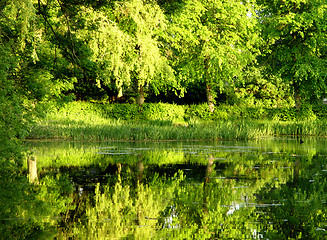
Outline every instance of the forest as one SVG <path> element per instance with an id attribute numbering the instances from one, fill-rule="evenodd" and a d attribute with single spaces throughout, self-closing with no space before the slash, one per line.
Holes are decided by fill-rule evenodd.
<path id="1" fill-rule="evenodd" d="M 108 0 L 87 1 L 73 0 L 5 0 L 0 3 L 0 53 L 2 57 L 0 67 L 0 112 L 1 140 L 11 142 L 16 139 L 26 135 L 30 128 L 52 105 L 75 101 L 83 101 L 107 104 L 134 104 L 142 107 L 144 103 L 163 103 L 183 105 L 206 105 L 209 113 L 214 113 L 216 108 L 221 106 L 280 109 L 284 108 L 309 110 L 322 103 L 326 95 L 326 87 L 327 25 L 326 21 L 327 5 L 325 0 L 302 0 L 270 1 L 264 0 L 250 1 L 156 0 L 145 1 L 139 0 L 122 1 Z"/>

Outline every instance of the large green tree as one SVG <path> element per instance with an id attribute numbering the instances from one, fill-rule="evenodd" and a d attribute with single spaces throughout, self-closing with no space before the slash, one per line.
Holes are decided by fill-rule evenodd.
<path id="1" fill-rule="evenodd" d="M 25 124 L 32 112 L 34 104 L 29 104 L 35 92 L 32 88 L 35 82 L 28 81 L 33 79 L 28 78 L 27 74 L 31 75 L 34 71 L 29 67 L 29 63 L 33 61 L 33 56 L 34 52 L 31 42 L 32 37 L 29 31 L 31 27 L 32 20 L 35 16 L 33 7 L 30 1 L 15 1 L 8 1 L 0 5 L 0 55 L 1 57 L 0 70 L 0 141 L 6 142 L 6 144 L 0 144 L 2 148 L 0 155 L 10 159 L 12 156 L 6 155 L 6 149 L 18 135 L 22 134 L 26 128 Z"/>
<path id="2" fill-rule="evenodd" d="M 258 31 L 257 18 L 255 17 L 254 4 L 250 1 L 243 2 L 237 1 L 214 1 L 216 0 L 204 1 L 200 0 L 194 1 L 187 0 L 180 3 L 181 7 L 171 13 L 171 20 L 167 35 L 167 43 L 170 49 L 169 56 L 173 65 L 178 73 L 178 77 L 181 82 L 187 83 L 192 81 L 201 82 L 206 85 L 207 99 L 210 111 L 214 112 L 214 104 L 217 93 L 222 92 L 228 87 L 232 86 L 236 80 L 240 80 L 244 67 L 248 64 L 254 61 L 257 50 L 256 45 L 258 38 Z"/>
<path id="3" fill-rule="evenodd" d="M 56 75 L 61 66 L 68 65 L 66 61 L 62 61 L 61 54 L 51 42 L 51 27 L 45 19 L 40 13 L 42 8 L 40 1 L 30 0 L 27 1 L 15 0 L 3 2 L 0 6 L 0 44 L 2 60 L 1 65 L 1 81 L 3 85 L 2 91 L 9 92 L 9 94 L 1 94 L 15 101 L 21 108 L 15 116 L 25 116 L 21 120 L 26 123 L 26 117 L 33 118 L 36 112 L 40 110 L 51 100 L 55 98 L 61 97 L 61 92 L 73 87 L 69 79 Z M 12 101 L 3 100 L 2 104 L 13 107 Z"/>
<path id="4" fill-rule="evenodd" d="M 271 73 L 281 77 L 288 84 L 293 88 L 295 102 L 298 108 L 304 99 L 319 99 L 325 95 L 327 90 L 326 86 L 327 64 L 326 60 L 327 40 L 327 25 L 326 21 L 327 13 L 327 1 L 323 0 L 300 0 L 270 1 L 260 0 L 260 18 L 263 35 L 267 47 L 263 56 L 261 63 L 266 66 L 269 66 Z"/>
<path id="5" fill-rule="evenodd" d="M 91 60 L 99 66 L 100 71 L 97 75 L 97 82 L 99 86 L 105 86 L 115 89 L 118 93 L 118 97 L 122 96 L 128 89 L 133 89 L 137 94 L 137 102 L 141 105 L 144 100 L 144 92 L 150 88 L 157 93 L 164 89 L 170 88 L 177 89 L 178 85 L 175 81 L 173 72 L 163 54 L 160 46 L 159 37 L 166 27 L 166 20 L 162 11 L 155 1 L 129 0 L 131 1 L 116 2 L 110 7 L 106 6 L 96 10 L 94 8 L 82 7 L 80 12 L 81 18 L 85 20 L 83 28 L 78 31 L 76 36 L 87 40 L 88 46 L 92 53 Z"/>

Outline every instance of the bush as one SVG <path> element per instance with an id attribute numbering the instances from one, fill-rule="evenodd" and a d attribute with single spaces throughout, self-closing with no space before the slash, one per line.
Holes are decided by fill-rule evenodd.
<path id="1" fill-rule="evenodd" d="M 212 120 L 213 118 L 213 113 L 210 112 L 207 104 L 202 104 L 196 105 L 192 104 L 194 105 L 184 106 L 186 107 L 185 111 L 185 115 L 184 119 L 187 120 L 193 119 L 195 118 L 199 118 L 203 120 Z"/>
<path id="2" fill-rule="evenodd" d="M 312 110 L 318 118 L 327 118 L 327 104 L 320 104 L 318 105 L 314 105 L 312 106 Z"/>
<path id="3" fill-rule="evenodd" d="M 269 108 L 271 109 L 267 109 L 268 115 L 267 119 L 278 121 L 291 121 L 295 120 L 296 116 L 296 112 L 295 109 L 291 108 Z"/>
<path id="4" fill-rule="evenodd" d="M 226 120 L 262 120 L 285 121 L 312 121 L 318 118 L 327 118 L 327 106 L 323 105 L 315 106 L 303 105 L 301 109 L 289 108 L 290 107 L 280 108 L 248 107 L 241 107 L 234 105 L 229 105 L 223 104 L 216 107 L 214 113 L 211 113 L 208 108 L 207 104 L 191 105 L 182 105 L 163 103 L 145 103 L 141 109 L 137 104 L 110 104 L 83 102 L 71 102 L 54 110 L 54 112 L 58 111 L 59 115 L 77 121 L 81 119 L 91 119 L 98 117 L 105 119 L 132 120 L 166 121 L 166 123 L 177 122 L 211 121 Z"/>
<path id="5" fill-rule="evenodd" d="M 297 111 L 296 118 L 297 116 L 296 120 L 302 120 L 313 121 L 317 119 L 317 115 L 314 113 L 311 105 L 304 105 L 298 110 Z"/>
<path id="6" fill-rule="evenodd" d="M 103 106 L 102 104 L 103 113 L 103 117 L 108 118 L 112 118 L 124 120 L 129 120 L 133 119 L 135 120 L 139 120 L 144 118 L 140 108 L 138 105 L 134 104 L 104 104 Z"/>
<path id="7" fill-rule="evenodd" d="M 184 106 L 175 104 L 161 103 L 145 103 L 143 107 L 142 112 L 144 119 L 149 120 L 171 121 L 175 120 L 176 121 L 184 120 L 185 110 Z"/>

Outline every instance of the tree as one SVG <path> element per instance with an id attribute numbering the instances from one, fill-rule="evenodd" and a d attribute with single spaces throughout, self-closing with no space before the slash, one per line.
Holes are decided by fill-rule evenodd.
<path id="1" fill-rule="evenodd" d="M 42 0 L 38 0 L 36 5 L 40 28 L 42 29 L 43 43 L 38 52 L 38 64 L 45 70 L 49 71 L 52 76 L 52 80 L 56 85 L 57 95 L 65 94 L 73 92 L 78 99 L 87 99 L 90 95 L 95 99 L 99 94 L 99 89 L 95 83 L 95 76 L 98 69 L 95 63 L 90 60 L 91 52 L 84 42 L 85 39 L 76 37 L 76 31 L 80 29 L 84 19 L 79 16 L 80 2 L 72 0 L 54 0 L 43 2 Z M 87 1 L 82 5 L 90 5 Z"/>
<path id="2" fill-rule="evenodd" d="M 14 94 L 22 105 L 21 113 L 26 117 L 33 118 L 38 110 L 42 110 L 44 106 L 51 100 L 56 98 L 60 98 L 63 90 L 71 89 L 73 86 L 70 81 L 70 79 L 59 77 L 54 69 L 60 69 L 57 63 L 57 57 L 60 53 L 57 54 L 55 46 L 49 40 L 52 34 L 48 34 L 49 22 L 44 23 L 44 19 L 41 17 L 39 7 L 40 1 L 31 0 L 27 1 L 15 0 L 11 0 L 1 5 L 0 24 L 0 43 L 2 50 L 4 62 L 3 63 L 3 70 L 5 73 L 3 76 L 3 81 L 9 81 L 8 88 L 9 90 L 11 85 L 14 89 Z M 67 61 L 63 64 L 67 65 Z"/>
<path id="3" fill-rule="evenodd" d="M 83 37 L 87 39 L 89 48 L 93 51 L 91 60 L 97 63 L 100 67 L 101 71 L 98 75 L 98 84 L 116 89 L 118 92 L 118 97 L 122 96 L 124 91 L 134 87 L 137 93 L 137 102 L 141 106 L 144 100 L 144 93 L 150 86 L 157 93 L 170 85 L 173 89 L 179 87 L 174 78 L 174 75 L 161 51 L 160 44 L 158 39 L 160 34 L 166 27 L 166 21 L 163 13 L 155 1 L 130 0 L 132 1 L 116 2 L 113 7 L 104 7 L 97 11 L 93 9 L 85 7 L 81 8 L 82 19 L 88 19 L 84 23 L 84 28 L 77 32 L 77 37 Z"/>
<path id="4" fill-rule="evenodd" d="M 171 14 L 171 22 L 168 32 L 167 41 L 170 48 L 171 54 L 170 58 L 172 61 L 180 81 L 186 83 L 192 81 L 196 81 L 204 83 L 206 87 L 208 105 L 211 112 L 214 111 L 214 100 L 217 92 L 222 92 L 228 87 L 234 84 L 235 80 L 240 80 L 243 68 L 249 63 L 254 61 L 257 50 L 255 46 L 258 39 L 258 34 L 257 21 L 252 2 L 226 1 L 187 1 L 182 2 L 183 6 Z"/>
<path id="5" fill-rule="evenodd" d="M 312 1 L 304 0 L 268 1 L 263 0 L 259 1 L 261 9 L 259 14 L 264 38 L 267 46 L 260 62 L 264 65 L 269 66 L 271 73 L 281 77 L 288 84 L 292 86 L 297 109 L 303 100 L 310 99 L 319 99 L 323 97 L 327 90 L 326 71 L 326 52 L 327 24 L 325 20 L 327 15 L 326 0 L 316 0 Z"/>
<path id="6" fill-rule="evenodd" d="M 15 144 L 15 139 L 25 131 L 27 130 L 26 122 L 28 122 L 29 114 L 32 109 L 26 102 L 27 97 L 26 93 L 30 86 L 27 82 L 22 73 L 27 71 L 28 65 L 24 60 L 31 57 L 31 47 L 27 44 L 30 39 L 29 30 L 31 20 L 34 15 L 33 6 L 32 8 L 29 1 L 20 1 L 9 1 L 0 6 L 0 54 L 1 58 L 0 71 L 0 127 L 1 154 L 0 156 L 9 159 L 15 158 L 10 154 L 5 154 L 13 149 L 8 146 Z M 25 59 L 21 54 L 25 52 Z"/>

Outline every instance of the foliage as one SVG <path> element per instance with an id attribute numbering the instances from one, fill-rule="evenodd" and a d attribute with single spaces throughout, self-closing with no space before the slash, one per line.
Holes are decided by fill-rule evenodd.
<path id="1" fill-rule="evenodd" d="M 69 195 L 72 193 L 72 186 L 67 178 L 57 176 L 57 177 L 48 176 L 40 179 L 40 185 L 34 185 L 29 182 L 20 165 L 16 163 L 11 159 L 6 159 L 1 156 L 0 159 L 1 170 L 0 179 L 0 189 L 1 193 L 0 202 L 0 230 L 2 234 L 1 239 L 50 239 L 54 237 L 54 230 L 58 223 L 54 219 L 62 214 L 66 213 L 71 206 L 72 200 Z"/>
<path id="2" fill-rule="evenodd" d="M 166 39 L 170 48 L 169 58 L 177 71 L 178 78 L 186 85 L 190 82 L 201 82 L 205 84 L 207 90 L 208 102 L 213 103 L 213 97 L 229 88 L 235 81 L 240 80 L 242 73 L 242 69 L 249 63 L 253 61 L 256 52 L 255 48 L 258 38 L 255 14 L 253 7 L 255 3 L 232 1 L 225 2 L 209 1 L 184 1 L 179 9 L 171 13 L 171 22 Z"/>
<path id="3" fill-rule="evenodd" d="M 262 11 L 258 11 L 253 2 L 183 1 L 167 2 L 134 0 L 126 1 L 26 0 L 9 0 L 0 3 L 0 182 L 1 194 L 0 198 L 1 231 L 4 238 L 24 239 L 51 238 L 54 229 L 64 225 L 65 217 L 54 221 L 54 217 L 68 216 L 77 200 L 72 198 L 73 185 L 67 176 L 58 174 L 41 175 L 37 184 L 29 183 L 23 168 L 24 157 L 19 140 L 26 137 L 101 141 L 124 140 L 186 140 L 255 139 L 262 136 L 292 135 L 297 136 L 311 135 L 326 136 L 325 106 L 303 105 L 300 110 L 292 108 L 289 96 L 293 90 L 304 99 L 315 98 L 319 100 L 326 94 L 325 76 L 326 34 L 324 1 L 288 1 L 286 5 L 276 6 L 277 2 L 262 1 Z M 131 224 L 145 212 L 161 216 L 161 226 L 165 226 L 165 219 L 177 209 L 180 213 L 178 224 L 186 226 L 189 231 L 183 232 L 173 231 L 176 236 L 210 236 L 210 232 L 217 231 L 224 237 L 235 236 L 235 225 L 248 235 L 250 229 L 242 222 L 228 218 L 225 226 L 214 224 L 222 219 L 223 207 L 214 204 L 227 200 L 220 197 L 235 193 L 217 178 L 208 189 L 208 214 L 201 210 L 196 210 L 190 201 L 199 202 L 204 199 L 194 194 L 204 189 L 204 184 L 181 184 L 180 191 L 174 188 L 181 180 L 159 185 L 141 185 L 135 190 L 118 182 L 114 189 L 109 187 L 96 193 L 96 209 L 90 205 L 88 219 L 103 220 L 104 213 L 115 219 L 116 223 L 108 221 L 88 222 L 96 235 L 107 227 L 115 228 L 117 222 L 122 223 L 120 230 L 132 229 L 137 237 L 145 237 L 140 229 Z M 78 99 L 97 99 L 106 94 L 116 98 L 130 91 L 152 91 L 156 94 L 174 92 L 181 95 L 192 84 L 194 93 L 203 88 L 204 83 L 213 95 L 222 91 L 227 96 L 227 100 L 238 105 L 219 105 L 214 113 L 208 111 L 204 105 L 146 104 L 141 108 L 133 104 L 100 104 L 81 102 L 63 103 L 67 99 L 74 99 L 69 93 L 74 93 Z M 137 155 L 133 160 L 138 162 L 156 156 L 162 163 L 183 162 L 187 156 L 180 153 L 166 152 L 162 154 Z M 258 34 L 262 29 L 267 43 L 259 57 Z M 292 192 L 286 187 L 273 183 L 274 189 L 270 192 L 277 195 Z M 250 167 L 238 166 L 231 170 L 244 174 L 254 170 L 255 164 Z M 164 197 L 178 200 L 175 208 L 164 208 Z M 306 193 L 311 193 L 310 185 L 305 189 L 297 188 L 302 201 L 307 201 Z M 252 209 L 234 214 L 239 219 L 253 213 Z M 314 230 L 302 215 L 306 234 Z M 325 215 L 313 210 L 319 222 Z M 322 194 L 325 186 L 313 185 Z M 296 201 L 288 204 L 302 210 Z M 121 219 L 122 213 L 130 213 L 129 218 Z M 236 190 L 236 198 L 246 193 Z M 273 173 L 280 178 L 280 173 L 274 168 Z M 127 168 L 126 177 L 133 170 Z M 265 179 L 257 187 L 263 188 Z M 231 180 L 233 188 L 238 182 Z M 101 163 L 102 157 L 93 160 Z M 303 181 L 309 180 L 307 176 L 302 176 Z M 59 99 L 60 105 L 52 103 Z M 186 221 L 190 214 L 192 221 Z M 257 11 L 259 18 L 253 17 Z M 42 113 L 46 117 L 40 121 Z M 313 207 L 320 205 L 315 201 Z M 259 64 L 254 63 L 256 56 Z"/>
<path id="4" fill-rule="evenodd" d="M 327 105 L 325 104 L 316 104 L 312 106 L 312 110 L 316 115 L 319 118 L 326 118 L 327 116 Z"/>
<path id="5" fill-rule="evenodd" d="M 159 47 L 158 37 L 160 33 L 165 30 L 166 20 L 164 15 L 160 8 L 152 1 L 148 2 L 140 0 L 133 0 L 123 2 L 115 2 L 110 8 L 106 7 L 102 7 L 95 12 L 93 8 L 82 6 L 79 11 L 80 17 L 84 20 L 82 26 L 76 33 L 77 38 L 87 40 L 87 46 L 92 53 L 90 60 L 96 64 L 99 70 L 96 75 L 97 85 L 109 88 L 117 92 L 118 98 L 127 92 L 130 88 L 137 92 L 141 89 L 150 87 L 156 94 L 168 87 L 178 88 L 177 84 L 174 80 L 173 72 L 168 64 Z"/>
<path id="6" fill-rule="evenodd" d="M 1 201 L 0 199 L 1 239 L 48 239 L 52 237 L 51 231 L 55 225 L 51 218 L 66 210 L 65 202 L 58 210 L 56 204 L 47 204 L 47 199 L 40 199 L 37 195 L 41 192 L 40 188 L 47 189 L 46 184 L 39 188 L 28 182 L 26 175 L 22 170 L 23 162 L 26 158 L 22 152 L 24 151 L 18 139 L 23 139 L 27 135 L 31 125 L 37 121 L 48 102 L 61 96 L 61 91 L 73 87 L 54 77 L 49 66 L 45 67 L 47 57 L 52 56 L 46 54 L 51 47 L 44 38 L 45 31 L 40 26 L 35 7 L 36 1 L 29 0 L 25 1 L 18 0 L 2 1 L 0 7 L 0 53 L 1 57 L 0 72 L 0 161 L 1 168 L 0 183 Z M 45 218 L 49 219 L 40 224 L 37 218 Z M 54 199 L 59 205 L 62 199 Z M 40 49 L 46 50 L 38 55 Z"/>
<path id="7" fill-rule="evenodd" d="M 45 138 L 87 140 L 150 140 L 179 139 L 238 139 L 257 138 L 265 135 L 278 135 L 282 134 L 295 135 L 325 135 L 324 127 L 325 119 L 317 117 L 317 113 L 310 106 L 299 109 L 291 108 L 242 108 L 237 106 L 221 105 L 217 107 L 215 113 L 210 113 L 205 105 L 193 105 L 187 106 L 164 104 L 152 104 L 146 103 L 141 110 L 137 105 L 129 104 L 102 104 L 82 102 L 73 102 L 58 108 L 60 109 L 55 108 L 49 113 L 44 121 L 35 125 L 28 137 L 31 138 Z M 303 127 L 308 130 L 302 131 Z"/>
<path id="8" fill-rule="evenodd" d="M 35 125 L 29 134 L 27 138 L 42 139 L 64 139 L 87 140 L 183 140 L 202 139 L 248 139 L 259 138 L 263 136 L 286 135 L 309 135 L 326 136 L 326 119 L 318 116 L 316 110 L 310 106 L 304 106 L 300 109 L 290 108 L 242 108 L 237 106 L 219 105 L 213 113 L 209 112 L 206 105 L 186 105 L 154 104 L 146 103 L 142 109 L 133 104 L 105 104 L 81 102 L 73 102 L 58 108 L 54 108 L 48 115 L 46 119 Z"/>
<path id="9" fill-rule="evenodd" d="M 216 145 L 198 143 L 188 143 L 178 146 L 185 152 L 185 156 L 196 159 L 196 165 L 184 171 L 176 172 L 180 167 L 177 162 L 159 167 L 154 163 L 160 159 L 144 163 L 144 180 L 135 184 L 139 171 L 136 167 L 137 162 L 121 159 L 120 155 L 115 155 L 117 165 L 121 166 L 120 170 L 108 177 L 110 183 L 97 184 L 94 192 L 89 195 L 90 201 L 85 201 L 87 211 L 79 210 L 83 217 L 83 221 L 77 221 L 69 231 L 67 238 L 73 235 L 79 238 L 127 238 L 144 239 L 150 236 L 154 239 L 167 238 L 196 238 L 200 239 L 215 238 L 252 238 L 260 236 L 269 236 L 273 239 L 273 232 L 279 230 L 287 236 L 291 234 L 288 228 L 280 228 L 279 223 L 293 217 L 282 212 L 288 205 L 274 203 L 275 199 L 279 199 L 277 195 L 271 196 L 266 192 L 287 192 L 286 185 L 292 182 L 294 154 L 289 154 L 296 152 L 296 156 L 307 155 L 307 150 L 289 147 L 294 141 L 289 141 L 290 145 L 283 143 L 277 144 L 273 141 L 266 142 L 254 142 L 243 147 L 232 143 L 228 144 Z M 120 148 L 121 152 L 135 148 L 135 155 L 141 156 L 148 151 L 157 151 L 151 148 L 145 149 L 146 143 L 136 148 L 139 143 L 123 143 L 125 149 Z M 291 196 L 281 202 L 290 201 L 305 206 L 311 204 L 301 198 Z M 319 198 L 314 207 L 323 211 L 323 198 Z M 208 153 L 213 153 L 212 158 L 216 159 L 212 167 L 208 162 Z M 297 208 L 293 214 L 304 214 L 305 208 Z M 322 227 L 323 214 L 314 220 Z M 310 232 L 308 236 L 324 237 L 317 232 Z M 293 224 L 295 228 L 302 229 L 301 221 Z M 323 176 L 316 176 L 316 180 L 323 184 Z M 302 160 L 304 164 L 310 163 L 310 158 Z M 160 174 L 151 174 L 153 168 Z M 307 176 L 313 176 L 315 171 L 311 172 Z M 275 218 L 269 218 L 272 214 L 276 214 Z M 130 154 L 128 159 L 135 159 Z M 276 218 L 278 223 L 271 221 Z M 263 203 L 261 197 L 266 197 Z M 304 181 L 301 185 L 308 185 Z M 307 168 L 302 166 L 303 171 Z"/>
<path id="10" fill-rule="evenodd" d="M 142 112 L 145 118 L 145 119 L 149 120 L 170 121 L 182 121 L 184 118 L 184 107 L 179 105 L 173 104 L 158 103 L 156 104 L 147 104 L 143 106 Z"/>
<path id="11" fill-rule="evenodd" d="M 272 73 L 281 77 L 288 85 L 292 86 L 295 95 L 295 99 L 298 103 L 300 96 L 302 100 L 309 99 L 320 99 L 326 92 L 326 63 L 325 59 L 326 55 L 326 1 L 316 0 L 318 1 L 286 1 L 282 3 L 262 0 L 264 1 L 259 1 L 261 8 L 259 16 L 261 20 L 264 39 L 267 44 L 262 57 L 262 64 L 269 66 Z"/>
<path id="12" fill-rule="evenodd" d="M 131 119 L 139 120 L 143 118 L 143 115 L 141 110 L 139 106 L 134 104 L 105 104 L 101 107 L 103 107 L 105 114 L 104 116 L 108 117 L 106 118 L 111 118 L 125 120 L 133 120 Z"/>
<path id="13" fill-rule="evenodd" d="M 290 86 L 284 82 L 282 78 L 269 74 L 266 68 L 255 66 L 248 66 L 244 71 L 243 82 L 235 84 L 235 87 L 231 89 L 227 92 L 226 103 L 232 105 L 237 105 L 241 107 L 268 107 L 275 108 L 292 107 L 294 106 L 294 102 L 292 94 L 292 90 Z"/>
<path id="14" fill-rule="evenodd" d="M 97 1 L 51 0 L 46 2 L 33 0 L 10 0 L 1 4 L 0 29 L 0 41 L 2 61 L 1 73 L 10 83 L 3 82 L 9 93 L 14 86 L 18 98 L 24 106 L 23 114 L 30 116 L 36 112 L 42 113 L 52 100 L 72 98 L 68 93 L 73 93 L 77 99 L 103 99 L 118 100 L 123 94 L 125 100 L 132 96 L 137 97 L 151 93 L 152 101 L 160 101 L 159 93 L 166 99 L 176 94 L 182 98 L 185 92 L 189 93 L 188 97 L 180 99 L 180 103 L 205 102 L 204 95 L 206 90 L 209 95 L 227 98 L 220 100 L 232 104 L 254 107 L 280 107 L 294 105 L 293 93 L 304 100 L 320 100 L 326 95 L 325 82 L 326 28 L 324 19 L 326 12 L 323 1 L 287 1 L 283 4 L 268 1 L 248 2 L 229 1 L 225 2 L 209 1 L 146 1 L 140 0 L 118 1 Z"/>
<path id="15" fill-rule="evenodd" d="M 198 118 L 204 120 L 204 121 L 212 119 L 212 115 L 213 115 L 208 109 L 208 107 L 204 104 L 199 104 L 197 105 L 193 104 L 186 108 L 185 111 L 186 119 L 189 120 L 193 118 Z M 218 113 L 217 109 L 216 112 L 217 113 Z"/>
<path id="16" fill-rule="evenodd" d="M 324 230 L 324 225 L 326 221 L 326 213 L 324 210 L 320 210 L 324 203 L 325 192 L 326 184 L 325 176 L 320 174 L 321 170 L 319 166 L 321 162 L 320 158 L 316 156 L 311 157 L 303 156 L 295 162 L 293 179 L 285 184 L 279 189 L 272 190 L 262 194 L 263 200 L 272 199 L 278 199 L 275 204 L 279 204 L 282 206 L 274 211 L 269 210 L 264 218 L 265 220 L 274 219 L 275 225 L 274 227 L 269 229 L 265 228 L 268 238 L 281 238 L 279 237 L 297 239 L 301 238 L 314 239 L 322 239 L 326 238 L 326 234 Z M 295 169 L 300 167 L 301 164 L 306 165 L 306 171 L 299 172 Z M 288 199 L 284 202 L 279 200 L 282 199 Z"/>

